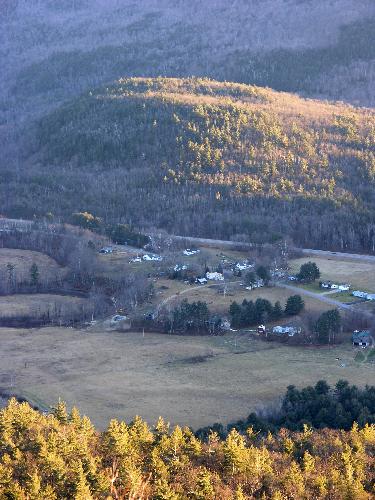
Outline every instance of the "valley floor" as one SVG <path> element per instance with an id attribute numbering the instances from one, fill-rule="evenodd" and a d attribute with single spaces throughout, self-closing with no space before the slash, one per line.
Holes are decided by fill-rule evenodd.
<path id="1" fill-rule="evenodd" d="M 156 334 L 110 332 L 49 327 L 40 329 L 0 329 L 1 348 L 0 359 L 0 391 L 11 392 L 24 397 L 45 410 L 60 397 L 70 406 L 76 405 L 103 429 L 112 417 L 128 420 L 139 414 L 149 422 L 155 421 L 160 414 L 174 424 L 190 425 L 195 428 L 216 422 L 229 422 L 248 415 L 252 411 L 277 405 L 287 386 L 291 384 L 302 386 L 324 379 L 333 384 L 342 378 L 360 386 L 373 383 L 375 372 L 375 364 L 366 362 L 358 363 L 354 360 L 357 351 L 353 350 L 349 342 L 334 348 L 317 348 L 293 347 L 277 343 L 265 343 L 247 334 L 232 333 L 222 337 L 184 337 Z"/>

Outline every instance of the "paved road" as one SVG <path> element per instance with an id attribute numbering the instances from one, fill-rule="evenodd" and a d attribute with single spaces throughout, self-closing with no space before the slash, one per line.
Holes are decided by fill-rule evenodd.
<path id="1" fill-rule="evenodd" d="M 276 282 L 275 285 L 292 291 L 297 294 L 307 296 L 333 306 L 337 308 L 357 313 L 372 319 L 374 318 L 374 314 L 369 311 L 357 310 L 353 304 L 347 304 L 343 303 L 331 298 L 326 294 L 316 293 L 305 289 L 300 287 L 295 286 L 280 282 Z"/>
<path id="2" fill-rule="evenodd" d="M 174 239 L 178 241 L 185 241 L 190 244 L 199 245 L 205 245 L 215 247 L 219 247 L 228 249 L 232 248 L 234 249 L 240 246 L 244 248 L 252 249 L 255 246 L 251 243 L 239 242 L 224 240 L 209 239 L 193 237 L 187 237 L 176 235 L 169 235 Z M 375 263 L 375 255 L 356 254 L 350 253 L 336 252 L 325 250 L 309 249 L 295 248 L 295 250 L 301 252 L 306 255 L 326 257 L 337 257 L 341 259 L 354 260 L 365 262 Z"/>
<path id="3" fill-rule="evenodd" d="M 238 242 L 226 240 L 220 240 L 203 238 L 174 235 L 168 235 L 173 239 L 180 241 L 185 241 L 190 244 L 199 245 L 204 245 L 226 249 L 235 249 L 239 247 L 250 249 L 254 247 L 254 244 L 246 242 Z M 375 255 L 356 254 L 350 253 L 336 252 L 325 250 L 295 248 L 295 250 L 299 251 L 306 255 L 328 257 L 339 257 L 340 259 L 355 260 L 365 262 L 375 263 Z M 34 223 L 29 220 L 0 218 L 0 229 L 11 229 L 16 228 L 20 230 L 29 230 Z M 43 224 L 48 226 L 48 224 L 44 223 Z"/>
<path id="4" fill-rule="evenodd" d="M 353 307 L 349 304 L 345 304 L 329 297 L 327 295 L 310 291 L 300 287 L 295 286 L 280 282 L 277 282 L 276 286 L 288 289 L 298 294 L 308 296 L 315 299 L 320 300 L 320 301 L 338 308 L 349 310 L 353 310 Z"/>
<path id="5" fill-rule="evenodd" d="M 330 257 L 337 257 L 341 259 L 353 260 L 357 260 L 362 262 L 366 262 L 375 263 L 375 255 L 353 254 L 350 253 L 336 252 L 322 250 L 308 249 L 295 249 L 302 252 L 303 254 L 315 256 Z"/>

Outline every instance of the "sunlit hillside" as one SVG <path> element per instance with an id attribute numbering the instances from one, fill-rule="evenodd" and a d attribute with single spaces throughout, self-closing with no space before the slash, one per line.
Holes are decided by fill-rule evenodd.
<path id="1" fill-rule="evenodd" d="M 253 241 L 271 241 L 289 234 L 297 243 L 340 248 L 369 249 L 373 245 L 372 216 L 374 210 L 373 187 L 375 176 L 374 139 L 375 113 L 347 106 L 302 99 L 293 95 L 245 85 L 221 83 L 202 79 L 138 79 L 120 79 L 114 84 L 90 91 L 60 108 L 38 122 L 30 140 L 30 156 L 34 160 L 28 176 L 18 181 L 13 175 L 12 188 L 15 194 L 23 190 L 24 181 L 28 183 L 27 201 L 37 214 L 48 210 L 69 216 L 75 209 L 86 209 L 109 219 L 128 217 L 138 225 L 162 227 L 172 232 L 226 238 L 241 234 Z M 7 211 L 17 211 L 10 196 Z"/>

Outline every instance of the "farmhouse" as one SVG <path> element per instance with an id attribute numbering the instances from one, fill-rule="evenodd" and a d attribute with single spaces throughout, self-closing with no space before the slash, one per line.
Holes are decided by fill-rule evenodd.
<path id="1" fill-rule="evenodd" d="M 330 289 L 334 290 L 335 289 L 341 291 L 349 291 L 351 285 L 349 284 L 339 284 L 333 283 L 330 281 L 326 282 L 320 282 L 320 287 L 326 289 Z"/>
<path id="2" fill-rule="evenodd" d="M 321 282 L 320 285 L 320 287 L 326 289 L 330 289 L 331 287 L 331 282 Z"/>
<path id="3" fill-rule="evenodd" d="M 273 327 L 272 332 L 273 334 L 278 335 L 287 335 L 291 337 L 302 332 L 302 328 L 290 325 L 285 325 L 283 326 L 277 326 Z"/>
<path id="4" fill-rule="evenodd" d="M 366 330 L 363 331 L 355 330 L 352 335 L 352 340 L 353 346 L 367 347 L 371 345 L 372 343 L 372 339 L 370 331 Z"/>
<path id="5" fill-rule="evenodd" d="M 198 283 L 202 285 L 203 285 L 207 283 L 207 279 L 203 277 L 204 278 L 197 278 L 196 281 Z"/>
<path id="6" fill-rule="evenodd" d="M 187 266 L 186 265 L 182 265 L 176 264 L 173 271 L 178 272 L 182 271 L 187 270 Z"/>
<path id="7" fill-rule="evenodd" d="M 224 333 L 230 330 L 231 326 L 231 324 L 228 318 L 215 315 L 210 318 L 208 322 L 209 328 L 212 333 Z"/>
<path id="8" fill-rule="evenodd" d="M 129 261 L 129 263 L 142 262 L 142 259 L 138 256 L 133 258 Z"/>
<path id="9" fill-rule="evenodd" d="M 351 286 L 352 285 L 346 284 L 343 284 L 339 285 L 339 290 L 342 291 L 349 291 Z"/>
<path id="10" fill-rule="evenodd" d="M 156 255 L 150 255 L 146 254 L 142 257 L 144 261 L 161 261 L 164 259 L 160 256 Z"/>
<path id="11" fill-rule="evenodd" d="M 222 273 L 216 272 L 207 272 L 206 275 L 207 280 L 222 281 L 224 281 L 224 277 Z"/>
<path id="12" fill-rule="evenodd" d="M 237 263 L 235 267 L 237 270 L 242 271 L 253 268 L 254 266 L 246 261 L 241 263 L 239 262 Z"/>

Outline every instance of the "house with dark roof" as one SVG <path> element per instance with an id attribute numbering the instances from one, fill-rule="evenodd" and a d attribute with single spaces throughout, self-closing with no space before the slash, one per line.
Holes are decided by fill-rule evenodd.
<path id="1" fill-rule="evenodd" d="M 372 338 L 371 334 L 369 330 L 365 330 L 361 331 L 357 330 L 353 332 L 352 336 L 352 340 L 353 346 L 363 347 L 367 347 L 371 345 L 372 343 Z"/>

